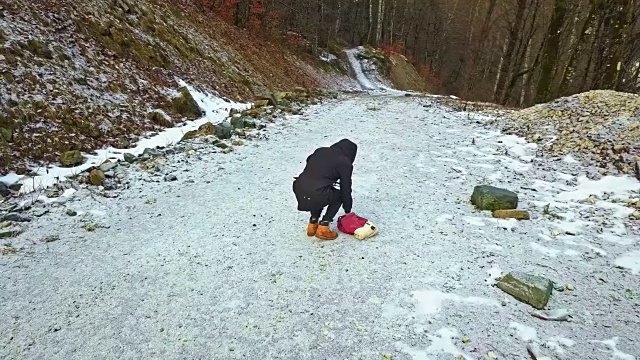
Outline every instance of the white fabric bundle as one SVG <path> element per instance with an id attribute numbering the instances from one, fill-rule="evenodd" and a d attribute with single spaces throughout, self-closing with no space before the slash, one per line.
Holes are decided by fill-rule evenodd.
<path id="1" fill-rule="evenodd" d="M 363 227 L 356 229 L 354 233 L 354 237 L 359 240 L 362 240 L 370 238 L 374 236 L 378 233 L 378 228 L 370 222 L 367 222 Z"/>

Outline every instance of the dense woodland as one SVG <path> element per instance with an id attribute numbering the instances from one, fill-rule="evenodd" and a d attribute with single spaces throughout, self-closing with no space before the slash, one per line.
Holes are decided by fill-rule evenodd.
<path id="1" fill-rule="evenodd" d="M 592 89 L 611 89 L 638 93 L 640 81 L 640 1 L 635 0 L 306 0 L 200 0 L 203 6 L 210 8 L 237 26 L 265 35 L 294 33 L 302 35 L 313 51 L 339 44 L 370 45 L 389 51 L 401 52 L 415 63 L 423 76 L 439 91 L 458 95 L 468 99 L 497 102 L 505 105 L 525 106 Z"/>

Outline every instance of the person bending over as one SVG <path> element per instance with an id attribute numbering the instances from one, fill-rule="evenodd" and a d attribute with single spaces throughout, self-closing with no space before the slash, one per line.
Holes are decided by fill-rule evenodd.
<path id="1" fill-rule="evenodd" d="M 293 182 L 293 188 L 298 204 L 298 211 L 310 212 L 310 217 L 306 235 L 316 237 L 323 240 L 333 240 L 337 238 L 338 234 L 330 229 L 330 225 L 333 221 L 341 206 L 348 215 L 352 210 L 352 199 L 351 192 L 353 165 L 357 151 L 357 145 L 348 139 L 344 139 L 328 147 L 322 147 L 317 149 L 307 158 L 304 170 Z M 335 189 L 334 184 L 339 181 L 340 189 Z M 325 207 L 327 208 L 321 219 L 322 212 Z"/>

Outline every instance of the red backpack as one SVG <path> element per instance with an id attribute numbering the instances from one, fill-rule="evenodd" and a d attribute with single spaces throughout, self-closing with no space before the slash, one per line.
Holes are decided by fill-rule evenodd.
<path id="1" fill-rule="evenodd" d="M 357 229 L 363 227 L 367 223 L 368 219 L 360 217 L 354 213 L 350 213 L 339 217 L 337 224 L 338 230 L 344 233 L 353 235 Z"/>

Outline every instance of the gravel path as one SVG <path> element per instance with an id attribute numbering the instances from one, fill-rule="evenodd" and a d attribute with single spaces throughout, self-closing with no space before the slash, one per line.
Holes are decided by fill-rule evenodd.
<path id="1" fill-rule="evenodd" d="M 26 232 L 11 241 L 19 254 L 0 256 L 0 359 L 446 359 L 527 358 L 527 344 L 536 344 L 552 359 L 633 359 L 640 354 L 640 275 L 613 265 L 616 258 L 638 249 L 638 237 L 619 229 L 620 218 L 604 214 L 615 226 L 598 233 L 591 230 L 597 220 L 571 220 L 581 209 L 568 195 L 558 200 L 567 221 L 544 219 L 541 205 L 558 193 L 579 189 L 574 176 L 581 170 L 577 164 L 532 160 L 515 139 L 479 127 L 473 114 L 451 112 L 427 98 L 380 95 L 351 97 L 309 108 L 304 116 L 292 118 L 268 129 L 269 139 L 252 141 L 228 155 L 210 153 L 173 155 L 164 167 L 178 176 L 178 182 L 148 182 L 149 176 L 131 169 L 132 187 L 115 199 L 92 197 L 83 189 L 64 205 L 31 222 Z M 323 243 L 305 236 L 307 215 L 296 212 L 291 180 L 302 170 L 305 157 L 316 147 L 330 144 L 346 135 L 360 146 L 354 174 L 354 210 L 380 226 L 380 234 L 363 243 L 342 234 L 335 242 Z M 570 308 L 574 315 L 571 322 L 546 322 L 529 316 L 527 307 L 490 285 L 494 277 L 515 269 L 544 275 L 560 284 L 571 284 L 573 291 L 554 292 L 549 309 Z M 488 214 L 475 212 L 467 200 L 475 185 L 485 182 L 519 191 L 522 207 L 532 211 L 533 220 L 526 222 L 494 222 Z M 555 230 L 582 224 L 575 235 L 558 235 Z M 57 234 L 61 240 L 45 243 L 39 240 Z M 78 217 L 66 216 L 67 208 L 80 212 Z"/>

